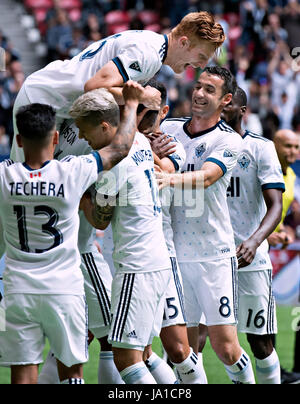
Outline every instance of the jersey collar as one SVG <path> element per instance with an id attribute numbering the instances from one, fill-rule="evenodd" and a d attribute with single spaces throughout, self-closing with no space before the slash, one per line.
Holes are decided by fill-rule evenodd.
<path id="1" fill-rule="evenodd" d="M 168 50 L 168 38 L 166 34 L 163 35 L 165 40 L 164 48 L 164 52 L 162 56 L 162 65 L 165 61 L 167 56 Z"/>
<path id="2" fill-rule="evenodd" d="M 202 136 L 213 131 L 220 126 L 220 124 L 224 122 L 225 121 L 221 120 L 215 125 L 214 126 L 203 131 L 201 131 L 195 134 L 191 134 L 188 129 L 188 126 L 192 119 L 193 118 L 191 118 L 187 120 L 184 125 L 183 128 L 186 134 L 192 139 Z"/>
<path id="3" fill-rule="evenodd" d="M 23 165 L 27 170 L 31 171 L 35 171 L 39 170 L 43 168 L 48 164 L 50 163 L 50 159 L 49 161 L 44 162 L 42 166 L 38 169 L 33 169 L 28 165 L 24 162 Z"/>

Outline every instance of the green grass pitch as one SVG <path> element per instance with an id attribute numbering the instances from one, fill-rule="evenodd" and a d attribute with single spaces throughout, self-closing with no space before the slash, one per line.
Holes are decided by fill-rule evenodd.
<path id="1" fill-rule="evenodd" d="M 277 351 L 280 358 L 281 364 L 286 369 L 291 370 L 293 365 L 294 333 L 292 329 L 292 325 L 294 318 L 292 315 L 292 307 L 277 307 L 279 333 L 277 339 Z M 231 384 L 231 383 L 226 374 L 223 365 L 218 359 L 208 343 L 205 348 L 204 353 L 204 362 L 209 384 Z M 84 376 L 86 384 L 97 384 L 98 361 L 99 355 L 99 345 L 97 341 L 93 341 L 89 349 L 90 359 L 88 363 L 84 367 Z M 8 384 L 10 381 L 10 370 L 5 368 L 0 368 L 0 384 Z M 249 346 L 246 339 L 245 335 L 240 334 L 239 337 L 242 347 L 250 354 Z M 159 355 L 162 353 L 161 346 L 159 339 L 156 339 L 154 343 L 154 349 Z M 251 354 L 252 363 L 254 364 L 253 355 Z M 47 352 L 47 347 L 45 350 L 45 355 Z"/>

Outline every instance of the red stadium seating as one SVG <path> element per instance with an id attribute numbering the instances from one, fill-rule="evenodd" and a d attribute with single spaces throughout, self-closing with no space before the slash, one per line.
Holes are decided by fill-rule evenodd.
<path id="1" fill-rule="evenodd" d="M 122 23 L 118 24 L 110 24 L 108 27 L 108 35 L 113 35 L 123 31 L 125 31 L 129 29 L 129 24 L 127 23 Z"/>
<path id="2" fill-rule="evenodd" d="M 148 30 L 159 33 L 161 31 L 161 27 L 160 24 L 156 23 L 154 24 L 146 25 L 145 28 L 145 30 Z"/>
<path id="3" fill-rule="evenodd" d="M 130 22 L 130 16 L 128 12 L 124 11 L 120 11 L 116 10 L 117 11 L 110 11 L 110 12 L 106 14 L 105 19 L 106 24 L 110 25 L 113 24 L 129 24 Z"/>
<path id="4" fill-rule="evenodd" d="M 60 7 L 68 11 L 70 10 L 77 9 L 81 9 L 82 5 L 81 1 L 79 0 L 60 0 Z"/>
<path id="5" fill-rule="evenodd" d="M 25 0 L 24 3 L 27 8 L 32 9 L 42 9 L 40 8 L 48 9 L 54 6 L 52 0 Z"/>
<path id="6" fill-rule="evenodd" d="M 159 15 L 157 12 L 149 10 L 144 10 L 140 12 L 139 12 L 137 16 L 146 26 L 159 23 L 160 17 L 159 19 Z"/>

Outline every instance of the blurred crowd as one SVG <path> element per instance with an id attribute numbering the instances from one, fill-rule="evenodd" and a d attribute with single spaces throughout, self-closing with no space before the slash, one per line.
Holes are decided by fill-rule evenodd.
<path id="1" fill-rule="evenodd" d="M 284 128 L 294 129 L 300 133 L 300 17 L 300 0 L 163 0 L 20 0 L 26 5 L 27 11 L 36 17 L 37 25 L 47 46 L 47 63 L 57 59 L 71 58 L 91 43 L 112 34 L 128 29 L 150 29 L 157 32 L 166 33 L 181 20 L 184 14 L 192 11 L 207 10 L 214 14 L 224 28 L 228 38 L 222 50 L 215 58 L 213 62 L 228 67 L 236 75 L 239 85 L 247 92 L 249 99 L 248 113 L 245 118 L 245 127 L 270 139 L 277 129 Z M 171 116 L 185 116 L 190 114 L 190 97 L 194 80 L 199 73 L 191 68 L 184 75 L 176 76 L 168 67 L 164 67 L 158 76 L 168 87 Z"/>
<path id="2" fill-rule="evenodd" d="M 12 45 L 10 41 L 0 29 L 0 48 L 5 49 L 5 58 L 3 71 L 0 71 L 0 160 L 2 160 L 8 156 L 9 157 L 11 141 L 13 133 L 12 114 L 13 105 L 16 97 L 23 83 L 25 78 L 20 59 L 18 54 Z"/>
<path id="3" fill-rule="evenodd" d="M 248 111 L 243 125 L 256 133 L 271 139 L 278 128 L 292 129 L 300 134 L 300 0 L 122 0 L 17 0 L 24 5 L 27 12 L 35 17 L 37 26 L 47 47 L 46 63 L 59 59 L 71 58 L 93 42 L 112 34 L 128 29 L 150 29 L 157 32 L 166 33 L 181 20 L 185 14 L 192 11 L 207 10 L 214 14 L 226 32 L 227 40 L 223 48 L 211 63 L 227 66 L 236 75 L 239 85 L 247 92 L 249 100 Z M 11 110 L 15 97 L 24 79 L 20 60 L 4 33 L 0 33 L 0 46 L 7 50 L 6 73 L 0 73 L 0 148 L 5 147 L 6 135 L 12 135 Z M 194 80 L 200 72 L 189 68 L 183 75 L 177 76 L 165 65 L 157 77 L 167 85 L 170 105 L 170 116 L 189 116 L 191 107 L 191 96 Z"/>

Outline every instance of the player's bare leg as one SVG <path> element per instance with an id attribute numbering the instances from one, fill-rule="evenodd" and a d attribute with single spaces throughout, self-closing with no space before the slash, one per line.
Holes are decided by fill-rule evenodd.
<path id="1" fill-rule="evenodd" d="M 175 384 L 177 381 L 177 379 L 174 372 L 167 362 L 160 358 L 157 354 L 152 351 L 152 345 L 148 345 L 144 350 L 143 359 L 148 369 L 158 384 Z"/>
<path id="2" fill-rule="evenodd" d="M 37 384 L 38 376 L 38 365 L 15 365 L 11 366 L 11 384 Z"/>
<path id="3" fill-rule="evenodd" d="M 146 366 L 143 360 L 143 351 L 132 349 L 119 348 L 113 347 L 114 358 L 115 364 L 121 375 L 121 376 L 126 384 L 157 384 L 154 378 L 149 371 Z"/>
<path id="4" fill-rule="evenodd" d="M 255 384 L 255 380 L 250 358 L 242 348 L 239 343 L 236 326 L 228 325 L 208 326 L 208 332 L 212 348 L 213 348 L 220 360 L 224 363 L 227 373 L 234 383 Z"/>
<path id="5" fill-rule="evenodd" d="M 114 357 L 111 344 L 108 341 L 108 337 L 106 336 L 102 338 L 98 338 L 100 345 L 101 349 L 100 353 L 100 357 L 98 371 L 98 384 L 122 384 L 124 383 L 115 365 L 114 361 Z"/>
<path id="6" fill-rule="evenodd" d="M 173 326 L 162 328 L 160 335 L 163 345 L 168 355 L 170 360 L 174 363 L 180 363 L 184 361 L 188 357 L 190 353 L 190 346 L 188 338 L 187 329 L 185 325 L 176 325 Z"/>
<path id="7" fill-rule="evenodd" d="M 272 335 L 261 335 L 247 334 L 247 338 L 256 361 L 256 372 L 257 376 L 258 384 L 281 384 L 281 377 L 280 362 L 276 351 L 273 346 Z"/>
<path id="8" fill-rule="evenodd" d="M 207 379 L 206 378 L 202 360 L 199 361 L 198 353 L 198 349 L 194 349 L 189 342 L 188 333 L 186 325 L 179 325 L 164 327 L 161 331 L 160 336 L 164 347 L 172 363 L 176 368 L 180 383 L 185 384 L 205 384 Z"/>
<path id="9" fill-rule="evenodd" d="M 62 384 L 84 384 L 83 375 L 83 365 L 81 364 L 76 364 L 70 367 L 65 366 L 63 363 L 58 360 L 57 361 L 57 366 L 58 370 L 59 378 Z"/>

